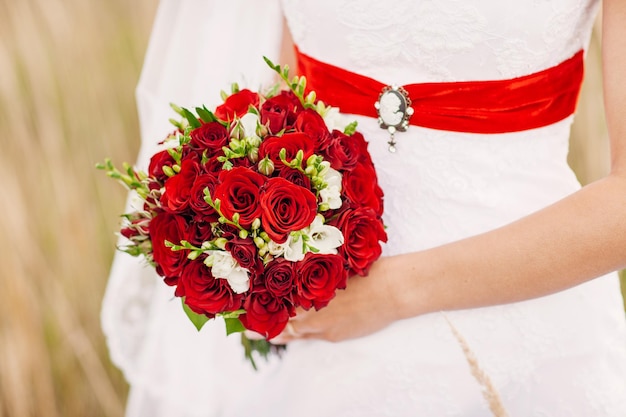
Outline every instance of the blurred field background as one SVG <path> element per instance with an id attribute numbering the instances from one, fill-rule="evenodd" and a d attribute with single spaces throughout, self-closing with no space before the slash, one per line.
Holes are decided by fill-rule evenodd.
<path id="1" fill-rule="evenodd" d="M 139 144 L 134 92 L 158 0 L 111 0 L 98 2 L 78 0 L 0 0 L 0 185 L 4 196 L 0 200 L 0 237 L 3 249 L 0 253 L 0 417 L 122 416 L 127 387 L 119 371 L 110 364 L 99 320 L 100 305 L 114 249 L 116 228 L 124 205 L 125 192 L 93 165 L 109 156 L 115 161 L 133 161 Z M 598 36 L 595 32 L 580 111 L 573 132 L 571 162 L 582 182 L 593 180 L 607 172 L 608 151 L 600 91 Z"/>

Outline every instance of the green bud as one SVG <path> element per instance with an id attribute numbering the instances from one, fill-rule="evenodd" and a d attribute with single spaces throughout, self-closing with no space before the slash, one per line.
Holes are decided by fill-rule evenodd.
<path id="1" fill-rule="evenodd" d="M 328 211 L 330 208 L 328 203 L 323 203 L 319 205 L 319 211 L 321 212 Z"/>
<path id="2" fill-rule="evenodd" d="M 215 246 L 223 250 L 224 250 L 226 245 L 228 242 L 229 241 L 225 238 L 217 238 L 213 243 Z"/>
<path id="3" fill-rule="evenodd" d="M 330 162 L 326 161 L 322 161 L 319 165 L 318 167 L 319 173 L 317 174 L 323 177 L 326 176 L 329 171 L 330 166 Z"/>
<path id="4" fill-rule="evenodd" d="M 279 153 L 279 157 L 281 161 L 285 161 L 286 159 L 286 149 L 284 148 L 282 148 Z"/>
<path id="5" fill-rule="evenodd" d="M 257 134 L 261 137 L 265 137 L 269 134 L 269 130 L 267 126 L 263 125 L 259 125 L 257 129 Z"/>
<path id="6" fill-rule="evenodd" d="M 265 256 L 268 252 L 268 248 L 269 247 L 265 246 L 261 248 L 260 248 L 258 253 L 260 257 L 261 257 Z"/>
<path id="7" fill-rule="evenodd" d="M 266 242 L 260 237 L 258 236 L 253 239 L 253 240 L 257 248 L 261 248 L 265 246 L 266 244 Z"/>
<path id="8" fill-rule="evenodd" d="M 305 169 L 305 174 L 311 177 L 315 176 L 317 173 L 317 171 L 314 166 L 310 165 L 308 165 Z"/>
<path id="9" fill-rule="evenodd" d="M 179 173 L 181 170 L 181 166 L 177 164 L 176 164 L 172 166 L 172 169 L 177 173 Z"/>
<path id="10" fill-rule="evenodd" d="M 162 168 L 163 172 L 169 177 L 173 177 L 175 174 L 175 173 L 170 166 L 164 165 Z"/>
<path id="11" fill-rule="evenodd" d="M 255 218 L 251 226 L 252 228 L 252 230 L 256 230 L 260 228 L 261 224 L 261 222 L 259 218 Z"/>
<path id="12" fill-rule="evenodd" d="M 315 91 L 311 91 L 307 96 L 305 100 L 306 102 L 311 104 L 315 102 L 316 98 L 316 94 Z"/>
<path id="13" fill-rule="evenodd" d="M 259 236 L 266 242 L 269 242 L 271 240 L 269 236 L 266 232 L 261 232 Z"/>
<path id="14" fill-rule="evenodd" d="M 232 219 L 233 223 L 238 224 L 239 224 L 240 214 L 238 213 L 234 213 L 232 217 Z"/>
<path id="15" fill-rule="evenodd" d="M 248 158 L 252 163 L 256 163 L 258 161 L 259 153 L 258 147 L 253 147 L 248 153 Z"/>
<path id="16" fill-rule="evenodd" d="M 248 231 L 244 229 L 243 229 L 239 231 L 239 237 L 242 239 L 246 239 L 248 236 Z"/>
<path id="17" fill-rule="evenodd" d="M 260 161 L 259 161 L 258 165 L 258 169 L 260 173 L 264 175 L 269 176 L 274 172 L 275 168 L 274 164 L 267 156 Z"/>

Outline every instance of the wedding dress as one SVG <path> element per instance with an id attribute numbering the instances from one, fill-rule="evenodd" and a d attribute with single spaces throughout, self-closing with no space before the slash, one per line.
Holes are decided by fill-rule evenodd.
<path id="1" fill-rule="evenodd" d="M 137 260 L 117 254 L 104 301 L 103 324 L 112 357 L 131 384 L 127 417 L 300 416 L 491 416 L 489 409 L 446 320 L 446 316 L 464 337 L 512 417 L 582 416 L 626 416 L 626 326 L 616 273 L 557 294 L 510 305 L 432 314 L 398 322 L 375 334 L 348 342 L 298 341 L 290 344 L 282 358 L 261 363 L 257 373 L 244 360 L 238 337 L 225 337 L 223 323 L 212 320 L 198 333 L 188 321 L 172 290 Z M 253 2 L 237 1 L 161 0 L 138 92 L 143 143 L 137 166 L 145 167 L 157 141 L 168 131 L 169 101 L 185 106 L 216 105 L 219 91 L 235 80 L 257 89 L 274 75 L 262 65 L 261 55 L 278 56 L 282 10 L 299 50 L 314 58 L 390 84 L 506 79 L 533 73 L 556 65 L 587 46 L 598 3 L 592 0 L 467 1 L 459 0 L 293 0 Z M 499 134 L 458 133 L 412 126 L 397 136 L 397 152 L 388 152 L 388 135 L 371 117 L 347 116 L 367 138 L 385 196 L 385 219 L 389 241 L 384 248 L 385 256 L 421 250 L 499 227 L 565 197 L 581 187 L 566 162 L 571 117 L 548 126 L 520 132 Z"/>

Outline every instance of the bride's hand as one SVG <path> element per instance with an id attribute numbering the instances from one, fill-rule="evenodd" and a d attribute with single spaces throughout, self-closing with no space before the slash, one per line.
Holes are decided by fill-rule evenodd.
<path id="1" fill-rule="evenodd" d="M 387 277 L 389 270 L 384 267 L 389 259 L 381 258 L 372 267 L 368 276 L 364 277 L 356 276 L 349 278 L 346 290 L 338 290 L 335 297 L 328 306 L 317 311 L 298 309 L 296 317 L 291 318 L 285 330 L 270 342 L 282 344 L 298 339 L 304 339 L 315 338 L 335 342 L 367 335 L 375 332 L 385 327 L 395 320 L 395 299 L 392 288 Z"/>

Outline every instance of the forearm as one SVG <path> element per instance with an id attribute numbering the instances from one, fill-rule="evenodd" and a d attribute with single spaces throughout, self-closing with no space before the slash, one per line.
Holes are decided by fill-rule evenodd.
<path id="1" fill-rule="evenodd" d="M 486 306 L 530 299 L 562 290 L 626 266 L 626 178 L 614 175 L 591 184 L 563 200 L 536 213 L 493 231 L 424 251 L 397 256 L 385 260 L 385 269 L 394 273 L 386 278 L 393 290 L 395 307 L 400 317 L 410 317 L 428 312 Z"/>

